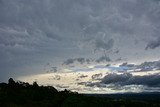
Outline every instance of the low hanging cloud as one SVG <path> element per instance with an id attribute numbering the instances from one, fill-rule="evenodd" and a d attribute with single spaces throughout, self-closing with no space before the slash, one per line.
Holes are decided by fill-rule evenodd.
<path id="1" fill-rule="evenodd" d="M 159 87 L 160 85 L 160 74 L 147 75 L 141 76 L 133 76 L 133 75 L 129 73 L 125 73 L 121 74 L 111 73 L 113 74 L 109 74 L 107 75 L 102 79 L 100 83 L 106 84 L 110 84 L 125 85 L 145 85 L 153 87 Z"/>
<path id="2" fill-rule="evenodd" d="M 88 87 L 96 87 L 94 86 L 101 88 L 116 88 L 116 87 L 118 88 L 123 87 L 122 89 L 127 86 L 131 86 L 129 85 L 135 86 L 140 85 L 144 87 L 146 86 L 149 87 L 159 88 L 160 86 L 160 74 L 145 75 L 143 76 L 133 76 L 133 75 L 129 73 L 125 73 L 121 74 L 120 74 L 113 73 L 109 74 L 102 78 L 102 79 L 99 78 L 97 79 L 101 81 L 99 82 L 82 82 L 84 83 L 80 85 L 84 85 Z"/>

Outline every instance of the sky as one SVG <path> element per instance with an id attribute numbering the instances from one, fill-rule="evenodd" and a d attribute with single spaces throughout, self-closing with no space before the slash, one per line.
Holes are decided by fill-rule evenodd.
<path id="1" fill-rule="evenodd" d="M 81 62 L 83 58 L 88 59 L 98 60 L 103 60 L 106 55 L 112 62 L 116 62 L 120 60 L 125 61 L 138 62 L 154 60 L 159 60 L 160 44 L 160 0 L 0 0 L 0 81 L 6 81 L 10 77 L 14 77 L 22 75 L 27 75 L 45 73 L 48 66 L 51 67 L 61 67 L 65 68 L 66 61 L 71 58 Z M 81 60 L 77 59 L 81 58 Z"/>

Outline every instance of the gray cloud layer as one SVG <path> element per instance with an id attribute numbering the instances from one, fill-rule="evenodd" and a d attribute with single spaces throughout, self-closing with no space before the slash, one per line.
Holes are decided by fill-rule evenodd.
<path id="1" fill-rule="evenodd" d="M 110 50 L 119 49 L 120 51 L 117 56 L 111 53 L 114 58 L 124 57 L 136 59 L 134 53 L 138 53 L 139 57 L 144 56 L 144 54 L 153 56 L 151 55 L 156 51 L 150 52 L 145 52 L 145 47 L 153 49 L 159 46 L 158 41 L 152 42 L 159 37 L 160 19 L 160 2 L 157 0 L 121 0 L 123 1 L 115 0 L 103 0 L 99 1 L 95 0 L 38 0 L 0 0 L 0 69 L 0 78 L 5 78 L 9 76 L 32 73 L 43 72 L 43 65 L 49 62 L 56 64 L 62 60 L 73 56 L 76 57 L 89 57 L 87 56 L 97 57 L 102 56 L 101 51 L 94 53 L 92 52 L 96 49 L 100 49 Z"/>
<path id="2" fill-rule="evenodd" d="M 115 74 L 110 74 L 104 77 L 101 82 L 105 84 L 109 84 L 113 83 L 113 84 L 128 85 L 141 85 L 154 86 L 159 87 L 160 85 L 160 75 L 158 74 L 151 75 L 141 76 L 132 76 L 134 75 L 127 73 L 123 73 L 125 74 L 119 74 L 121 75 Z"/>
<path id="3" fill-rule="evenodd" d="M 125 73 L 121 74 L 112 73 L 107 75 L 103 78 L 98 80 L 100 80 L 100 82 L 93 83 L 89 82 L 85 82 L 80 84 L 85 85 L 91 87 L 97 86 L 98 87 L 106 87 L 106 85 L 113 85 L 115 89 L 117 85 L 119 87 L 122 87 L 120 86 L 135 85 L 141 85 L 149 87 L 160 87 L 160 76 L 159 74 L 155 74 L 142 76 L 133 76 L 133 75 L 129 73 Z"/>

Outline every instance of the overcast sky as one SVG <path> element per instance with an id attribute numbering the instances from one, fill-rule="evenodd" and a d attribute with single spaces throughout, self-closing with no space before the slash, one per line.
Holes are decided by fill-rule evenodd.
<path id="1" fill-rule="evenodd" d="M 112 60 L 116 61 L 117 58 L 125 59 L 125 61 L 140 61 L 138 60 L 146 61 L 154 59 L 155 60 L 159 60 L 160 54 L 160 29 L 160 0 L 0 0 L 0 81 L 6 80 L 9 77 L 14 77 L 18 75 L 25 75 L 39 73 L 44 73 L 44 68 L 48 63 L 54 66 L 59 66 L 65 60 L 69 58 L 75 58 L 79 57 L 90 58 L 97 58 L 102 56 L 103 54 L 102 50 L 106 50 L 107 55 L 111 57 Z"/>

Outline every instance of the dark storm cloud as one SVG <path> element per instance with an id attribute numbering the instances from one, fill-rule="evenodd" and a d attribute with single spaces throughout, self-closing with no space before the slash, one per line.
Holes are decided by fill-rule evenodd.
<path id="1" fill-rule="evenodd" d="M 128 73 L 118 74 L 112 73 L 114 74 L 109 74 L 102 79 L 101 82 L 101 83 L 108 84 L 112 84 L 127 85 L 143 85 L 152 86 L 159 87 L 160 85 L 160 76 L 159 74 L 155 74 L 142 76 L 133 76 L 133 75 Z"/>
<path id="2" fill-rule="evenodd" d="M 102 78 L 102 79 L 99 78 L 97 79 L 101 81 L 99 82 L 84 82 L 79 85 L 84 85 L 90 87 L 96 87 L 94 86 L 101 87 L 105 87 L 107 86 L 105 85 L 110 85 L 110 88 L 113 88 L 114 87 L 115 89 L 117 85 L 118 86 L 117 89 L 120 85 L 121 88 L 121 86 L 134 85 L 142 85 L 150 87 L 160 87 L 160 76 L 159 74 L 155 74 L 142 76 L 133 76 L 133 75 L 129 73 L 125 73 L 121 74 L 120 74 L 113 73 L 109 74 Z M 113 84 L 113 87 L 112 86 Z M 107 87 L 109 88 L 108 86 Z"/>
<path id="3" fill-rule="evenodd" d="M 114 73 L 113 74 L 109 74 L 104 77 L 101 82 L 105 84 L 118 83 L 125 82 L 131 78 L 132 76 L 132 74 L 126 73 L 118 75 L 119 74 Z"/>
<path id="4" fill-rule="evenodd" d="M 103 53 L 99 50 L 105 50 L 109 51 L 118 48 L 121 55 L 120 57 L 126 56 L 130 58 L 133 52 L 139 52 L 140 49 L 144 54 L 143 48 L 144 49 L 147 42 L 151 40 L 159 34 L 160 17 L 159 10 L 160 10 L 159 1 L 153 0 L 124 0 L 120 1 L 116 0 L 102 0 L 100 1 L 94 0 L 38 0 L 0 0 L 0 59 L 0 74 L 7 74 L 12 75 L 11 72 L 17 75 L 21 72 L 27 72 L 34 69 L 35 72 L 43 70 L 43 64 L 50 62 L 56 63 L 58 64 L 65 59 L 73 56 L 76 57 L 86 57 L 90 56 L 95 58 L 99 55 L 96 54 Z M 160 45 L 153 45 L 153 43 L 147 47 L 149 48 L 153 48 Z M 139 42 L 138 46 L 134 47 L 135 43 L 135 39 Z M 95 54 L 92 53 L 94 49 L 98 50 Z M 128 51 L 132 49 L 135 51 Z M 109 54 L 113 53 L 106 53 Z"/>
<path id="5" fill-rule="evenodd" d="M 154 49 L 160 46 L 160 38 L 157 39 L 157 40 L 149 42 L 147 45 L 145 49 L 147 50 L 150 49 Z"/>

